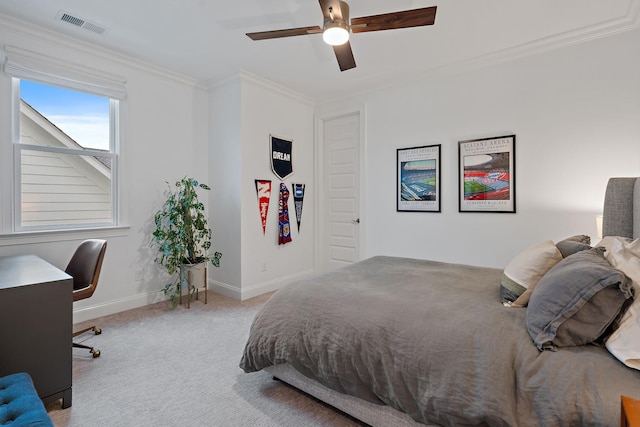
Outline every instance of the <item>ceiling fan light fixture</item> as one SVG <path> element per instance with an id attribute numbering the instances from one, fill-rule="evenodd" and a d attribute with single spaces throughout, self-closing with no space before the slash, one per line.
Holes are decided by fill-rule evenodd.
<path id="1" fill-rule="evenodd" d="M 332 45 L 340 70 L 345 71 L 356 67 L 354 56 L 349 41 L 351 32 L 357 33 L 427 26 L 435 23 L 437 6 L 399 11 L 350 19 L 349 14 L 349 6 L 344 0 L 318 0 L 324 18 L 323 27 L 313 26 L 247 33 L 246 35 L 253 40 L 259 40 L 316 34 L 322 32 L 325 43 Z"/>
<path id="2" fill-rule="evenodd" d="M 327 22 L 324 27 L 323 34 L 323 40 L 328 44 L 334 46 L 342 45 L 346 43 L 349 39 L 349 28 L 347 24 L 338 20 L 331 22 Z"/>

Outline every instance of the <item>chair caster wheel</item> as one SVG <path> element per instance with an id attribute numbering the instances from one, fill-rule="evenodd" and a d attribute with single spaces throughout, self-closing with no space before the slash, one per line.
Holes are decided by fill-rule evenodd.
<path id="1" fill-rule="evenodd" d="M 96 358 L 100 356 L 100 351 L 98 350 L 91 350 L 91 352 L 93 356 L 93 358 Z"/>
<path id="2" fill-rule="evenodd" d="M 94 328 L 94 331 L 95 335 L 100 335 L 102 332 L 103 331 L 99 328 Z"/>

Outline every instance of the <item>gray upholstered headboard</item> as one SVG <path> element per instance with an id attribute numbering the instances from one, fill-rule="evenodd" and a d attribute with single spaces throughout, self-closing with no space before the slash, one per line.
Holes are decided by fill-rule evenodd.
<path id="1" fill-rule="evenodd" d="M 620 236 L 634 238 L 640 238 L 640 178 L 635 177 L 623 178 L 610 178 L 607 185 L 604 202 L 603 217 L 603 236 Z"/>

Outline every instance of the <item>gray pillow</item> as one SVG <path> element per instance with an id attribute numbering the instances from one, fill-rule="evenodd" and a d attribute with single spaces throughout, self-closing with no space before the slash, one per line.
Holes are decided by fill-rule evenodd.
<path id="1" fill-rule="evenodd" d="M 589 235 L 576 235 L 563 239 L 563 241 L 573 241 L 589 245 L 591 244 L 591 239 Z"/>
<path id="2" fill-rule="evenodd" d="M 577 252 L 591 248 L 591 240 L 590 236 L 586 235 L 575 235 L 566 238 L 556 243 L 556 246 L 561 253 L 564 259 L 565 258 Z"/>
<path id="3" fill-rule="evenodd" d="M 622 272 L 612 267 L 604 257 L 602 248 L 591 248 L 569 256 L 558 263 L 540 280 L 532 293 L 526 315 L 526 322 L 528 331 L 539 350 L 555 350 L 559 347 L 568 346 L 575 346 L 598 342 L 605 333 L 613 332 L 607 329 L 627 306 L 626 301 L 633 297 L 632 281 Z"/>
<path id="4" fill-rule="evenodd" d="M 578 241 L 572 240 L 566 240 L 566 239 L 556 243 L 556 246 L 564 258 L 574 254 L 581 251 L 590 249 L 591 247 L 590 245 Z"/>

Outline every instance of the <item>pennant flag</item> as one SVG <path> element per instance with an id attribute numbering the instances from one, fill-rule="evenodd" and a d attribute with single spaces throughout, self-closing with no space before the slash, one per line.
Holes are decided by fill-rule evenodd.
<path id="1" fill-rule="evenodd" d="M 279 231 L 278 244 L 285 244 L 292 241 L 290 230 L 290 226 L 288 210 L 288 205 L 289 191 L 284 183 L 280 183 L 279 202 Z"/>
<path id="2" fill-rule="evenodd" d="M 255 182 L 258 201 L 260 215 L 262 223 L 263 235 L 266 233 L 266 223 L 271 194 L 272 182 L 269 180 L 260 180 L 256 179 Z"/>
<path id="3" fill-rule="evenodd" d="M 276 176 L 283 180 L 293 173 L 292 158 L 292 140 L 287 140 L 270 135 L 271 145 L 271 160 L 272 170 Z"/>
<path id="4" fill-rule="evenodd" d="M 303 203 L 305 188 L 305 184 L 298 184 L 292 183 L 294 195 L 294 201 L 296 217 L 297 222 L 298 232 L 300 231 L 300 228 L 302 212 Z"/>

